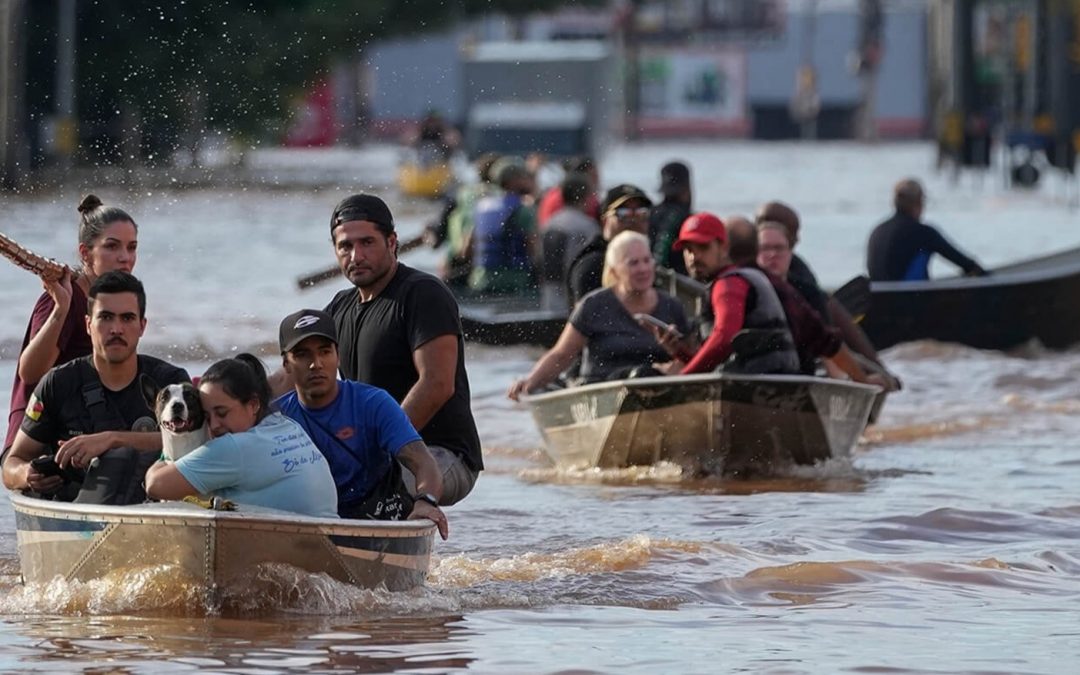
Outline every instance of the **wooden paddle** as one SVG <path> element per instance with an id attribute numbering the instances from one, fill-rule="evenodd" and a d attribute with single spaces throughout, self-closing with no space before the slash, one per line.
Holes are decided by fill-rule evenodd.
<path id="1" fill-rule="evenodd" d="M 336 264 L 321 270 L 297 278 L 296 282 L 298 289 L 304 290 L 334 279 L 341 275 L 341 268 Z M 399 256 L 423 245 L 425 241 L 425 235 L 422 233 L 417 236 L 403 242 L 399 242 L 397 252 Z"/>
<path id="2" fill-rule="evenodd" d="M 39 255 L 23 247 L 13 240 L 0 232 L 0 253 L 17 265 L 31 272 L 48 281 L 55 281 L 61 277 L 66 269 L 65 265 L 56 261 Z"/>
<path id="3" fill-rule="evenodd" d="M 862 320 L 870 309 L 871 301 L 871 290 L 869 278 L 863 274 L 853 278 L 830 294 L 852 315 L 853 320 L 857 323 Z"/>

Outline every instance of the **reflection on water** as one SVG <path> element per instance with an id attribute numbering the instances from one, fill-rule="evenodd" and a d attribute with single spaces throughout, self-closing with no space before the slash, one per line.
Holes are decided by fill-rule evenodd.
<path id="1" fill-rule="evenodd" d="M 468 667 L 472 659 L 453 644 L 470 633 L 460 625 L 461 616 L 445 615 L 372 620 L 340 619 L 299 621 L 280 616 L 272 620 L 236 619 L 213 617 L 180 620 L 161 617 L 103 616 L 88 620 L 65 617 L 45 617 L 24 621 L 19 632 L 34 643 L 32 647 L 21 647 L 18 662 L 22 669 L 99 669 L 103 672 L 142 672 L 148 663 L 158 662 L 156 673 L 165 665 L 235 672 L 277 672 L 283 670 L 370 672 L 388 672 L 414 669 L 418 660 L 434 672 Z"/>

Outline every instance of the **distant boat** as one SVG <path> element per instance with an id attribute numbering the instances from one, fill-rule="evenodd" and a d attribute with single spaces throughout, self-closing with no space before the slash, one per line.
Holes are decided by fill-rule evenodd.
<path id="1" fill-rule="evenodd" d="M 208 510 L 185 502 L 166 502 L 124 506 L 104 506 L 49 501 L 9 492 L 15 513 L 19 559 L 24 582 L 48 582 L 55 578 L 83 581 L 101 578 L 113 571 L 171 564 L 190 579 L 203 582 L 210 597 L 231 583 L 248 578 L 258 564 L 280 563 L 313 573 L 323 573 L 342 582 L 368 588 L 383 586 L 391 590 L 404 590 L 422 585 L 428 573 L 435 525 L 428 520 L 372 521 L 309 517 L 287 512 L 241 505 L 237 511 Z"/>
<path id="2" fill-rule="evenodd" d="M 422 147 L 418 149 L 411 149 L 404 153 L 398 169 L 397 179 L 399 191 L 405 196 L 427 199 L 438 199 L 445 195 L 453 185 L 454 179 L 453 169 L 448 159 L 442 157 L 434 148 Z"/>
<path id="3" fill-rule="evenodd" d="M 666 461 L 680 466 L 690 474 L 737 476 L 773 474 L 793 465 L 808 465 L 832 458 L 849 457 L 863 431 L 880 389 L 874 386 L 808 376 L 709 374 L 617 380 L 522 397 L 543 435 L 547 453 L 557 466 L 588 468 L 620 468 Z"/>
<path id="4" fill-rule="evenodd" d="M 1008 350 L 1036 338 L 1046 348 L 1063 349 L 1080 342 L 1080 247 L 992 269 L 990 276 L 949 278 L 923 281 L 872 282 L 870 306 L 861 324 L 876 348 L 883 349 L 904 342 L 928 339 L 962 344 L 981 349 Z"/>
<path id="5" fill-rule="evenodd" d="M 464 336 L 466 340 L 491 345 L 507 345 L 528 344 L 547 347 L 553 346 L 567 323 L 568 315 L 563 300 L 561 309 L 548 308 L 539 294 L 520 296 L 488 297 L 472 297 L 463 293 L 457 293 Z M 664 268 L 657 268 L 658 285 L 683 302 L 689 316 L 697 316 L 700 311 L 699 305 L 706 292 L 706 286 L 683 275 L 679 275 Z"/>
<path id="6" fill-rule="evenodd" d="M 554 344 L 564 327 L 568 317 L 566 311 L 542 309 L 538 296 L 474 298 L 459 293 L 458 298 L 460 315 L 464 337 L 468 341 L 491 345 L 506 345 L 529 344 L 549 347 Z"/>

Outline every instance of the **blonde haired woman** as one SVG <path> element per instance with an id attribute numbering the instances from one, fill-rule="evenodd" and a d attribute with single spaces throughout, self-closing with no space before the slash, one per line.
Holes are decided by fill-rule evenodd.
<path id="1" fill-rule="evenodd" d="M 515 401 L 521 394 L 537 390 L 553 382 L 563 370 L 570 366 L 578 355 L 582 355 L 581 380 L 585 383 L 628 377 L 637 368 L 669 361 L 670 357 L 653 334 L 634 315 L 649 315 L 685 335 L 690 331 L 681 303 L 654 287 L 655 267 L 647 237 L 637 232 L 624 231 L 613 238 L 607 247 L 602 278 L 603 287 L 585 295 L 576 305 L 556 345 L 543 355 L 527 376 L 514 382 L 507 393 Z"/>

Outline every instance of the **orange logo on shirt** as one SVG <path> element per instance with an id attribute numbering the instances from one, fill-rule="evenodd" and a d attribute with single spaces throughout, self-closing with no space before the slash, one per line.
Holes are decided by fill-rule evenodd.
<path id="1" fill-rule="evenodd" d="M 351 438 L 355 435 L 355 430 L 351 427 L 344 427 L 336 432 L 336 437 L 340 440 L 345 441 Z"/>

